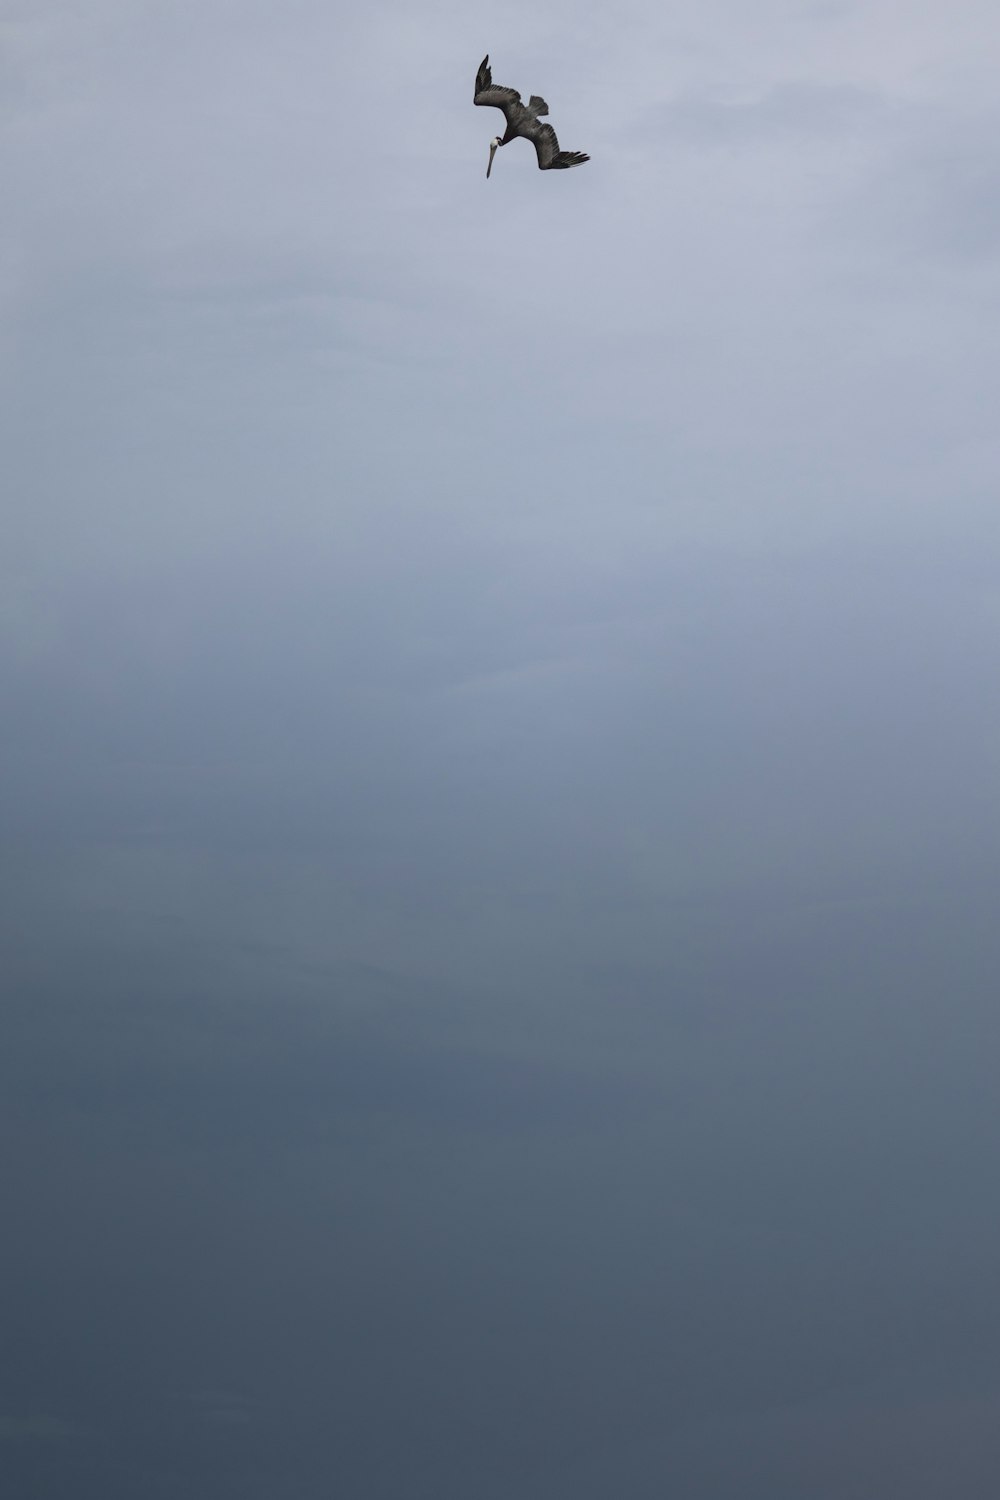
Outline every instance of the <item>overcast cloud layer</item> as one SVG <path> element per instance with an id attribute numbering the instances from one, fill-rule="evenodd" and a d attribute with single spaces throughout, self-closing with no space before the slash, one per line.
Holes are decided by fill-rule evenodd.
<path id="1" fill-rule="evenodd" d="M 303 0 L 9 0 L 0 12 L 2 487 L 0 686 L 3 704 L 1 1136 L 5 1145 L 0 1463 L 31 1500 L 327 1500 L 664 1500 L 993 1500 L 1000 1463 L 1000 1210 L 995 1180 L 1000 950 L 1000 436 L 1000 22 L 994 0 L 568 4 Z M 541 175 L 523 141 L 485 162 L 500 115 L 471 107 L 475 67 L 489 50 L 496 81 L 547 97 L 562 146 L 592 155 L 583 170 Z"/>

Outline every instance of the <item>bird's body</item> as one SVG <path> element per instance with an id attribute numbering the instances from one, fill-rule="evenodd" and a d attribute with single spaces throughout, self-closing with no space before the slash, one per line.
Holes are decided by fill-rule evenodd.
<path id="1" fill-rule="evenodd" d="M 495 150 L 520 136 L 530 140 L 535 148 L 540 170 L 563 169 L 579 165 L 589 160 L 589 155 L 585 153 L 561 150 L 554 130 L 551 125 L 541 122 L 539 117 L 548 114 L 548 105 L 542 97 L 532 95 L 527 105 L 522 102 L 520 94 L 514 89 L 493 84 L 488 54 L 478 69 L 474 98 L 475 105 L 498 107 L 503 113 L 507 123 L 505 134 L 491 142 L 490 157 L 487 173 L 489 178 Z"/>

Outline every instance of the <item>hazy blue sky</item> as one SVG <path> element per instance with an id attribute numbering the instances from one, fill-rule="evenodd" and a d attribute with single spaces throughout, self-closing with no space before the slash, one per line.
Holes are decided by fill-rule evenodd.
<path id="1" fill-rule="evenodd" d="M 1000 20 L 994 0 L 705 0 L 693 5 L 275 0 L 8 0 L 0 12 L 0 189 L 2 901 L 0 1460 L 21 1500 L 886 1500 L 994 1500 L 1000 1464 L 1000 1195 L 996 1186 L 1000 967 Z M 580 171 L 541 174 L 521 141 L 485 164 L 500 115 L 471 106 L 475 68 L 489 50 L 496 81 L 547 96 L 562 146 L 592 155 Z"/>

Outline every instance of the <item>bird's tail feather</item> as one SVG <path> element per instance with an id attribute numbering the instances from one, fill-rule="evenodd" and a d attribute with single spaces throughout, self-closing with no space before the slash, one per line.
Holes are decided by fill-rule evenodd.
<path id="1" fill-rule="evenodd" d="M 528 110 L 537 117 L 544 116 L 549 113 L 549 107 L 543 97 L 532 95 L 529 100 L 527 107 Z"/>

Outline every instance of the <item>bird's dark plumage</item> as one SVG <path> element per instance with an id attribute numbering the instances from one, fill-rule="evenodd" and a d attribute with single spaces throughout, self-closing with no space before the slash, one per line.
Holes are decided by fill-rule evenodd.
<path id="1" fill-rule="evenodd" d="M 540 170 L 565 169 L 584 163 L 590 159 L 587 153 L 560 150 L 555 132 L 551 125 L 540 122 L 538 117 L 549 113 L 548 106 L 543 98 L 532 94 L 527 105 L 522 102 L 520 94 L 514 89 L 493 84 L 488 54 L 480 66 L 477 74 L 474 98 L 475 105 L 496 107 L 503 111 L 508 126 L 500 143 L 505 145 L 516 137 L 521 136 L 531 141 L 535 148 Z"/>

